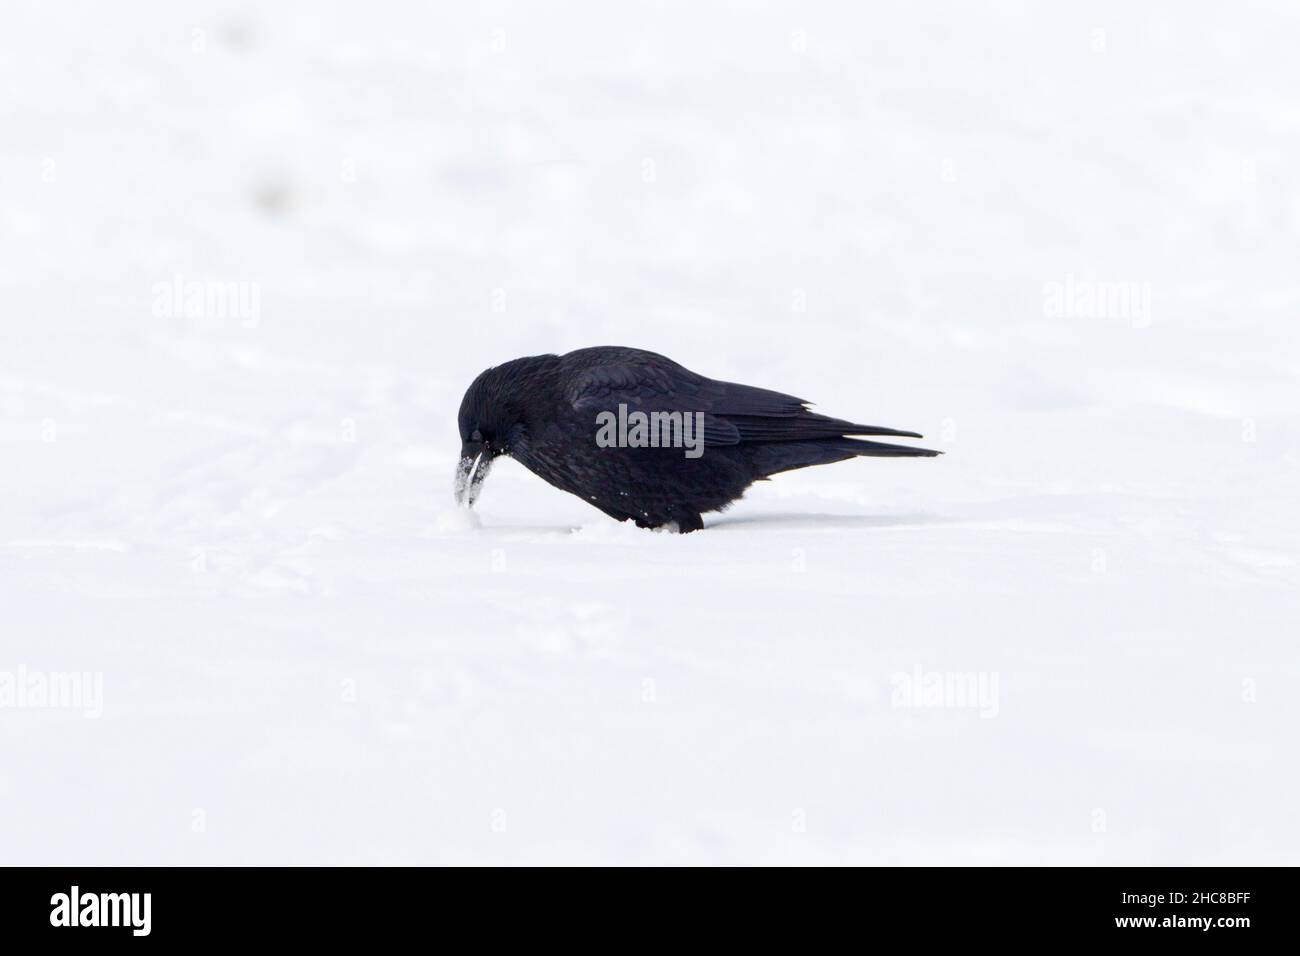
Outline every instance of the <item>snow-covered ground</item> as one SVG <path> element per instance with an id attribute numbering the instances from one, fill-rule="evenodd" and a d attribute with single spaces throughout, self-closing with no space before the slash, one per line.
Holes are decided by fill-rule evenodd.
<path id="1" fill-rule="evenodd" d="M 1281 4 L 593 4 L 9 2 L 0 19 L 0 863 L 1300 863 L 1296 799 L 1300 661 L 1300 187 L 1300 12 Z M 830 413 L 923 431 L 942 459 L 856 461 L 779 477 L 689 537 L 623 527 L 507 462 L 487 482 L 476 524 L 450 508 L 458 400 L 474 374 L 504 359 L 597 344 L 650 347 L 706 374 L 802 394 Z M 71 706 L 40 706 L 32 688 L 67 672 L 91 674 Z"/>

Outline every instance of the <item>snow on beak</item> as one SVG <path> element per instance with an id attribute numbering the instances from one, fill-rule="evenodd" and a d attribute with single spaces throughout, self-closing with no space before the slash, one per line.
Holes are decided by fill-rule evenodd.
<path id="1" fill-rule="evenodd" d="M 472 508 L 478 498 L 481 487 L 490 470 L 492 459 L 485 446 L 466 446 L 463 450 L 456 474 L 454 491 L 457 504 Z"/>

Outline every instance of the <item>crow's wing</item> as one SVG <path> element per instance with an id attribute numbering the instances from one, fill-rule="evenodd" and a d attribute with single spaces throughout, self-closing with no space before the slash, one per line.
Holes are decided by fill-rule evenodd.
<path id="1" fill-rule="evenodd" d="M 628 411 L 703 413 L 705 445 L 733 445 L 743 442 L 803 441 L 852 435 L 877 435 L 920 438 L 917 433 L 854 423 L 810 412 L 804 399 L 766 389 L 709 379 L 654 353 L 619 348 L 616 356 L 605 362 L 584 361 L 569 377 L 567 397 L 576 411 L 593 416 L 603 411 L 617 411 L 618 404 L 626 404 Z"/>
<path id="2" fill-rule="evenodd" d="M 741 441 L 738 429 L 728 421 L 713 413 L 706 403 L 699 400 L 698 376 L 679 366 L 675 368 L 658 364 L 632 364 L 616 362 L 587 368 L 570 378 L 566 395 L 575 411 L 594 420 L 602 412 L 618 412 L 618 405 L 625 405 L 628 412 L 703 413 L 703 441 L 706 446 L 735 445 Z"/>

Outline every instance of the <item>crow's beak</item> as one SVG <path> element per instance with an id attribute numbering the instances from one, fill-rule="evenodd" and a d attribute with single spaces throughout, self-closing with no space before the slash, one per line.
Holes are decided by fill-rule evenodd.
<path id="1" fill-rule="evenodd" d="M 493 456 L 485 444 L 466 444 L 463 447 L 455 478 L 455 497 L 457 504 L 472 508 L 478 497 L 483 482 L 489 473 Z"/>

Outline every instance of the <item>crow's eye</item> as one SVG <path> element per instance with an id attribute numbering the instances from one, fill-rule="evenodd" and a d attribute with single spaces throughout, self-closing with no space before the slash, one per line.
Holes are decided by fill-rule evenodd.
<path id="1" fill-rule="evenodd" d="M 471 436 L 471 440 L 476 443 L 480 443 L 483 441 L 483 437 L 481 433 L 478 429 L 475 429 Z"/>

